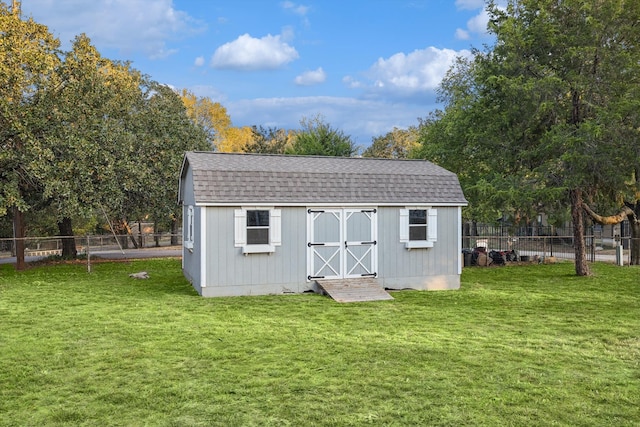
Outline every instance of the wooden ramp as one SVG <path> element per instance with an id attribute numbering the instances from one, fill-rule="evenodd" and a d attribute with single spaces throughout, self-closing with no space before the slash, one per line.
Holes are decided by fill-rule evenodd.
<path id="1" fill-rule="evenodd" d="M 384 300 L 391 300 L 394 298 L 382 288 L 375 278 L 369 277 L 364 278 L 346 279 L 335 279 L 331 280 L 320 279 L 316 280 L 318 290 L 317 293 L 326 294 L 338 302 L 358 302 Z"/>

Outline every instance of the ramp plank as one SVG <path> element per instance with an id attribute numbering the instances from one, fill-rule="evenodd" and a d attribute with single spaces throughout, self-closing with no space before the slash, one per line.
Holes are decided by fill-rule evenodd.
<path id="1" fill-rule="evenodd" d="M 342 279 L 326 280 L 320 279 L 315 281 L 322 292 L 328 295 L 337 302 L 359 302 L 385 300 L 390 300 L 394 299 L 389 293 L 385 291 L 375 278 L 366 277 L 368 278 Z"/>

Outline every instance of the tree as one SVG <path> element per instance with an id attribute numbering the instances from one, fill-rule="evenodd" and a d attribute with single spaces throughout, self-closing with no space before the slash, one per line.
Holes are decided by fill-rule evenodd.
<path id="1" fill-rule="evenodd" d="M 43 101 L 47 106 L 48 129 L 41 137 L 44 157 L 30 166 L 42 188 L 42 198 L 56 208 L 59 235 L 70 237 L 63 240 L 62 255 L 68 258 L 76 258 L 76 252 L 72 221 L 75 215 L 91 216 L 96 208 L 117 208 L 123 203 L 125 190 L 134 187 L 142 187 L 132 160 L 138 155 L 131 113 L 139 107 L 141 99 L 140 85 L 141 76 L 126 64 L 116 63 L 102 57 L 84 34 L 74 40 L 71 51 L 65 53 L 63 60 L 56 69 L 52 80 L 56 83 L 49 86 L 43 96 Z"/>
<path id="2" fill-rule="evenodd" d="M 219 140 L 216 143 L 216 149 L 221 152 L 245 152 L 253 140 L 253 132 L 251 127 L 246 126 L 244 127 L 229 127 L 221 131 Z"/>
<path id="3" fill-rule="evenodd" d="M 184 151 L 210 149 L 204 128 L 193 123 L 178 95 L 168 88 L 151 81 L 125 63 L 112 61 L 102 57 L 84 34 L 76 37 L 69 52 L 59 52 L 57 40 L 50 35 L 45 27 L 30 21 L 22 21 L 0 1 L 0 77 L 3 83 L 0 88 L 0 205 L 0 215 L 12 212 L 16 233 L 18 269 L 24 268 L 25 211 L 52 212 L 60 236 L 68 237 L 63 240 L 63 257 L 74 258 L 77 254 L 73 234 L 73 220 L 94 217 L 96 209 L 114 214 L 126 224 L 126 217 L 142 218 L 150 215 L 156 221 L 176 221 L 179 213 L 176 209 L 178 175 Z M 47 226 L 39 221 L 38 227 Z"/>
<path id="4" fill-rule="evenodd" d="M 25 268 L 24 255 L 24 238 L 27 234 L 23 215 L 30 207 L 31 203 L 30 199 L 36 191 L 37 184 L 28 170 L 30 165 L 40 160 L 42 156 L 41 144 L 37 136 L 38 130 L 42 130 L 41 112 L 40 95 L 43 87 L 49 83 L 52 71 L 58 64 L 57 50 L 60 42 L 48 31 L 46 26 L 37 23 L 30 19 L 22 21 L 19 15 L 19 7 L 11 11 L 4 2 L 0 3 L 0 216 L 10 212 L 13 216 L 17 263 L 16 268 L 20 270 Z"/>
<path id="5" fill-rule="evenodd" d="M 295 131 L 287 130 L 280 128 L 270 127 L 266 128 L 262 126 L 253 126 L 252 131 L 253 135 L 252 140 L 245 148 L 245 152 L 267 154 L 284 154 L 291 146 L 292 142 L 295 137 Z"/>
<path id="6" fill-rule="evenodd" d="M 253 140 L 253 135 L 251 127 L 233 127 L 231 120 L 224 106 L 206 97 L 198 97 L 184 88 L 179 94 L 186 108 L 188 116 L 198 125 L 204 130 L 211 145 L 220 152 L 244 152 L 247 146 L 251 144 Z"/>
<path id="7" fill-rule="evenodd" d="M 543 208 L 552 205 L 560 194 L 570 207 L 574 233 L 576 272 L 579 276 L 590 274 L 586 259 L 583 207 L 584 201 L 599 196 L 624 192 L 637 160 L 628 158 L 638 140 L 613 138 L 618 129 L 638 129 L 630 114 L 620 114 L 629 110 L 629 97 L 636 92 L 640 73 L 638 11 L 638 2 L 624 0 L 602 1 L 570 0 L 559 2 L 552 0 L 513 0 L 503 9 L 491 4 L 488 9 L 490 17 L 489 29 L 496 37 L 496 45 L 484 52 L 476 51 L 473 60 L 450 73 L 442 86 L 443 95 L 448 102 L 444 113 L 446 129 L 454 128 L 454 133 L 466 147 L 456 151 L 473 159 L 473 172 L 479 184 L 504 202 L 522 191 L 527 202 Z"/>
<path id="8" fill-rule="evenodd" d="M 224 106 L 206 97 L 198 97 L 187 89 L 183 89 L 180 93 L 180 97 L 185 106 L 188 117 L 205 131 L 209 142 L 213 146 L 217 146 L 222 138 L 222 133 L 227 129 L 231 127 L 231 120 Z"/>
<path id="9" fill-rule="evenodd" d="M 158 223 L 169 223 L 173 234 L 176 234 L 182 209 L 177 205 L 179 174 L 185 151 L 199 150 L 203 151 L 212 149 L 205 129 L 195 124 L 189 116 L 180 95 L 167 86 L 154 82 L 148 82 L 144 96 L 144 106 L 136 116 L 136 133 L 139 145 L 136 159 L 142 185 L 134 191 L 127 193 L 129 212 L 123 211 L 122 216 L 140 220 L 149 215 L 157 226 Z"/>
<path id="10" fill-rule="evenodd" d="M 419 147 L 418 138 L 418 128 L 412 127 L 405 129 L 394 128 L 393 130 L 382 136 L 374 137 L 372 141 L 372 145 L 367 148 L 363 153 L 363 157 L 391 158 L 402 159 L 410 157 L 412 152 Z"/>
<path id="11" fill-rule="evenodd" d="M 358 150 L 350 138 L 341 131 L 332 128 L 329 124 L 324 122 L 323 117 L 319 115 L 311 119 L 303 118 L 300 122 L 302 128 L 294 138 L 291 148 L 287 150 L 287 154 L 306 155 L 315 155 L 345 157 L 349 157 L 355 155 Z"/>

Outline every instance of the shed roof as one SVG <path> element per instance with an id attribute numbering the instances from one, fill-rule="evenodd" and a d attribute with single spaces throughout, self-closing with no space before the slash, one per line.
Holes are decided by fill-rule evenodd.
<path id="1" fill-rule="evenodd" d="M 268 155 L 207 152 L 186 152 L 182 168 L 181 178 L 191 169 L 193 175 L 194 195 L 197 204 L 213 205 L 246 204 L 263 204 L 268 203 L 281 205 L 316 204 L 420 204 L 467 205 L 456 175 L 430 162 L 422 160 L 404 160 L 310 156 Z M 182 178 L 179 199 L 183 200 Z"/>

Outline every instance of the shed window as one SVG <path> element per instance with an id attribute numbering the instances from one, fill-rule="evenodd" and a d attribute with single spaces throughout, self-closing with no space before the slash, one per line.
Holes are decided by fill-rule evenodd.
<path id="1" fill-rule="evenodd" d="M 432 248 L 437 240 L 437 209 L 429 207 L 411 207 L 404 209 L 400 209 L 400 242 L 405 243 L 406 249 L 421 248 Z"/>
<path id="2" fill-rule="evenodd" d="M 184 247 L 188 249 L 193 249 L 194 243 L 194 206 L 189 205 L 186 210 L 184 230 Z"/>
<path id="3" fill-rule="evenodd" d="M 246 213 L 247 239 L 247 244 L 251 245 L 256 244 L 269 244 L 269 210 L 247 210 Z"/>
<path id="4" fill-rule="evenodd" d="M 275 252 L 275 247 L 281 245 L 281 210 L 273 208 L 254 208 L 244 207 L 234 211 L 234 237 L 235 247 L 241 247 L 243 254 L 260 253 L 270 253 Z"/>
<path id="5" fill-rule="evenodd" d="M 427 209 L 410 209 L 409 212 L 409 241 L 427 241 Z"/>

